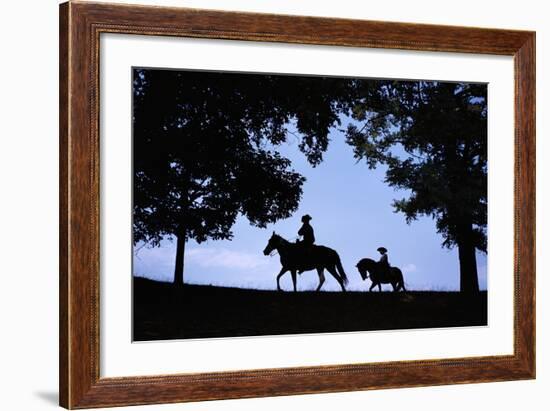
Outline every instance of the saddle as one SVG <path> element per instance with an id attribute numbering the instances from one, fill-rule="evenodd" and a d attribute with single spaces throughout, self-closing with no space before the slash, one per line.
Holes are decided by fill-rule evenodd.
<path id="1" fill-rule="evenodd" d="M 384 277 L 387 278 L 390 274 L 390 273 L 393 268 L 395 268 L 388 264 L 387 265 L 385 264 L 378 263 L 379 269 L 379 274 Z"/>

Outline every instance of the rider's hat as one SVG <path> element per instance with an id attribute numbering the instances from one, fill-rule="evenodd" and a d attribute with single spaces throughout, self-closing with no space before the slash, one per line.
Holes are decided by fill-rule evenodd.
<path id="1" fill-rule="evenodd" d="M 387 251 L 388 250 L 384 247 L 380 247 L 376 250 L 382 253 L 386 253 Z"/>
<path id="2" fill-rule="evenodd" d="M 302 216 L 301 220 L 304 221 L 309 221 L 313 218 L 308 214 L 307 214 L 303 216 Z"/>

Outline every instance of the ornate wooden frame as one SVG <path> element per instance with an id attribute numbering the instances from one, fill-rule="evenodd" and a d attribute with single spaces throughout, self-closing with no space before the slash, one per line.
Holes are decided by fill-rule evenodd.
<path id="1" fill-rule="evenodd" d="M 69 2 L 60 5 L 60 405 L 69 408 L 81 408 L 313 393 L 526 379 L 535 378 L 535 32 L 274 15 L 212 11 L 192 9 Z M 513 56 L 515 64 L 515 265 L 514 333 L 514 355 L 469 358 L 291 368 L 116 378 L 100 378 L 99 367 L 99 117 L 99 60 L 100 34 L 107 32 L 167 36 L 246 40 L 447 52 L 481 53 Z"/>

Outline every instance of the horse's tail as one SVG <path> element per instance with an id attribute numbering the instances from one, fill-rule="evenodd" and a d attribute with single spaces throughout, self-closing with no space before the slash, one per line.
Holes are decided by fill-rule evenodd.
<path id="1" fill-rule="evenodd" d="M 407 291 L 405 287 L 404 278 L 402 272 L 399 268 L 395 267 L 395 269 L 397 273 L 398 283 L 399 283 L 398 286 L 397 290 L 399 290 L 399 286 L 403 291 Z"/>
<path id="2" fill-rule="evenodd" d="M 336 252 L 336 268 L 343 281 L 344 285 L 347 285 L 348 283 L 348 278 L 343 268 L 339 255 Z"/>

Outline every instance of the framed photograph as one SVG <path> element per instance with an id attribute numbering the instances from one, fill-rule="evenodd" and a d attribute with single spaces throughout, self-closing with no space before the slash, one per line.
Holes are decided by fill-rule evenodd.
<path id="1" fill-rule="evenodd" d="M 198 10 L 194 9 L 70 2 L 60 5 L 60 405 L 69 409 L 528 379 L 535 378 L 535 32 Z"/>

